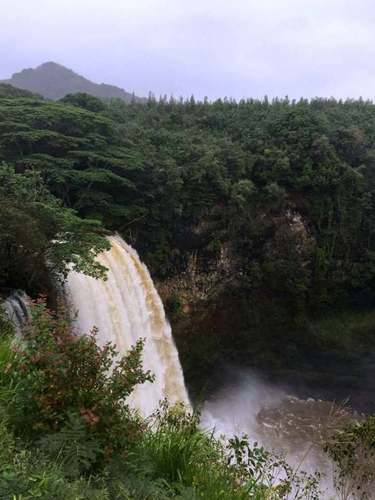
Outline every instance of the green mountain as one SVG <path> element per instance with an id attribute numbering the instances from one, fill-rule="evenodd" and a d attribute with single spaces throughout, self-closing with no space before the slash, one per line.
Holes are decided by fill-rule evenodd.
<path id="1" fill-rule="evenodd" d="M 143 100 L 118 87 L 102 83 L 98 84 L 91 81 L 69 69 L 61 65 L 54 62 L 47 62 L 34 69 L 25 69 L 17 73 L 13 74 L 11 78 L 0 83 L 10 84 L 14 87 L 37 93 L 48 99 L 57 100 L 69 94 L 81 92 L 86 93 L 104 99 L 118 98 L 128 102 L 134 99 L 138 101 Z"/>
<path id="2" fill-rule="evenodd" d="M 9 84 L 0 82 L 0 96 L 1 98 L 5 97 L 10 98 L 15 97 L 13 98 L 24 97 L 42 97 L 29 91 L 18 88 L 17 88 Z"/>

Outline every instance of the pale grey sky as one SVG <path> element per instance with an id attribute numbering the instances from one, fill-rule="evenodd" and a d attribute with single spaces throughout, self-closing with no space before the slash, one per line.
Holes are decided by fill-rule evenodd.
<path id="1" fill-rule="evenodd" d="M 95 81 L 116 84 L 139 95 L 146 95 L 150 89 L 157 95 L 166 94 L 215 98 L 227 96 L 237 98 L 271 96 L 309 97 L 318 96 L 353 97 L 375 97 L 375 0 L 124 0 L 0 0 L 0 79 L 9 77 L 13 72 L 51 60 L 61 63 Z"/>

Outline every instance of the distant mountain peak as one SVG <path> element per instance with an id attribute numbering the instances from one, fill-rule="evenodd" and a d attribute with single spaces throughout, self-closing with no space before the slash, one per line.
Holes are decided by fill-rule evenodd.
<path id="1" fill-rule="evenodd" d="M 72 69 L 68 68 L 61 64 L 57 63 L 53 61 L 48 61 L 46 62 L 41 64 L 34 69 L 30 67 L 31 71 L 60 71 L 66 73 L 72 73 L 77 74 Z"/>
<path id="2" fill-rule="evenodd" d="M 53 61 L 47 61 L 38 66 L 38 68 L 47 67 L 56 67 L 66 69 L 68 68 L 64 67 L 62 64 L 57 63 Z"/>
<path id="3" fill-rule="evenodd" d="M 42 95 L 46 98 L 55 100 L 63 98 L 68 94 L 79 93 L 86 93 L 104 99 L 119 98 L 127 102 L 135 99 L 139 101 L 144 100 L 139 98 L 119 87 L 103 83 L 99 84 L 93 82 L 70 69 L 60 64 L 53 61 L 48 61 L 34 68 L 28 68 L 13 74 L 11 78 L 3 82 L 18 88 Z"/>

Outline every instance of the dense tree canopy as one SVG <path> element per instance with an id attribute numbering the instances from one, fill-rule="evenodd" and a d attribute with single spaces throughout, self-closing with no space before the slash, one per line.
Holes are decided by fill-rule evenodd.
<path id="1" fill-rule="evenodd" d="M 201 259 L 211 258 L 225 244 L 229 245 L 248 284 L 255 286 L 259 271 L 270 290 L 301 294 L 310 305 L 332 304 L 342 299 L 372 300 L 374 269 L 375 108 L 370 102 L 321 100 L 293 102 L 284 101 L 246 101 L 238 103 L 223 101 L 212 103 L 150 101 L 146 105 L 113 101 L 107 106 L 88 96 L 79 95 L 65 98 L 63 103 L 53 103 L 31 98 L 0 99 L 0 158 L 15 167 L 17 171 L 38 170 L 51 191 L 67 206 L 78 210 L 82 216 L 101 220 L 107 228 L 119 230 L 140 248 L 157 273 L 166 274 L 182 270 L 191 252 L 198 251 Z"/>
<path id="2" fill-rule="evenodd" d="M 37 171 L 32 170 L 17 174 L 12 167 L 2 164 L 0 170 L 0 285 L 12 288 L 25 288 L 29 290 L 41 291 L 41 279 L 45 278 L 47 271 L 59 278 L 65 275 L 70 266 L 75 269 L 93 276 L 104 276 L 105 269 L 95 261 L 95 256 L 109 246 L 107 241 L 100 233 L 102 229 L 97 221 L 80 219 L 72 209 L 64 208 L 59 200 L 54 197 L 45 187 Z"/>
<path id="3" fill-rule="evenodd" d="M 343 309 L 351 310 L 373 307 L 375 287 L 375 105 L 367 101 L 303 100 L 263 100 L 200 102 L 150 99 L 146 104 L 116 100 L 105 103 L 85 94 L 71 95 L 57 103 L 4 91 L 0 100 L 0 161 L 7 162 L 10 176 L 38 176 L 54 198 L 52 212 L 64 226 L 72 217 L 90 232 L 99 223 L 110 231 L 118 231 L 140 251 L 154 275 L 163 280 L 181 276 L 194 264 L 194 275 L 213 276 L 217 322 L 200 326 L 208 339 L 210 330 L 215 336 L 213 351 L 235 352 L 247 359 L 257 356 L 257 364 L 265 355 L 263 342 L 260 353 L 255 340 L 257 336 L 271 335 L 278 340 L 270 344 L 279 350 L 285 349 L 286 341 L 292 340 L 291 353 L 301 331 L 311 336 L 306 328 L 306 319 Z M 54 230 L 40 238 L 33 229 L 32 243 L 57 239 Z M 8 250 L 7 278 L 1 278 L 10 286 L 22 286 L 22 279 L 11 284 L 10 255 Z M 97 241 L 79 237 L 68 251 L 79 241 L 87 241 L 84 252 Z M 22 214 L 12 227 L 22 227 L 26 220 Z M 192 353 L 194 348 L 189 337 L 185 352 Z M 1 225 L 10 225 L 2 210 Z M 33 212 L 26 207 L 26 217 L 33 217 Z M 201 346 L 201 334 L 197 335 L 197 346 Z M 12 219 L 19 213 L 11 207 Z M 179 298 L 174 297 L 174 307 L 178 306 Z M 180 349 L 184 359 L 184 339 Z M 66 255 L 57 257 L 66 263 Z"/>

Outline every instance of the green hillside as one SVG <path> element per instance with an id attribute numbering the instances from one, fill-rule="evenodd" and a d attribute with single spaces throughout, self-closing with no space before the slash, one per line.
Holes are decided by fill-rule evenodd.
<path id="1" fill-rule="evenodd" d="M 27 90 L 21 89 L 5 83 L 0 83 L 0 97 L 39 97 L 39 96 Z"/>
<path id="2" fill-rule="evenodd" d="M 38 171 L 49 192 L 67 209 L 74 209 L 83 220 L 97 220 L 107 230 L 120 232 L 128 242 L 137 248 L 157 279 L 171 319 L 188 382 L 199 388 L 204 377 L 209 378 L 220 362 L 232 362 L 291 377 L 295 370 L 312 380 L 318 380 L 321 373 L 334 384 L 346 384 L 347 376 L 331 378 L 324 369 L 356 362 L 354 357 L 374 352 L 372 321 L 362 325 L 360 334 L 350 327 L 343 335 L 332 338 L 324 325 L 324 318 L 341 318 L 343 312 L 359 314 L 373 309 L 375 300 L 375 186 L 374 179 L 375 107 L 371 102 L 322 100 L 291 102 L 287 100 L 202 103 L 167 101 L 127 104 L 117 100 L 107 103 L 79 93 L 57 102 L 25 97 L 0 99 L 0 160 L 15 168 L 16 176 Z M 1 242 L 0 287 L 23 288 L 33 295 L 44 290 L 43 254 L 26 250 L 21 217 L 16 221 L 4 216 Z M 358 383 L 363 375 L 353 369 L 350 383 L 359 397 Z M 11 227 L 18 227 L 19 231 L 10 244 Z M 48 225 L 46 240 L 51 239 L 51 229 Z M 32 265 L 37 254 L 40 265 Z M 35 245 L 44 239 L 39 234 Z"/>

